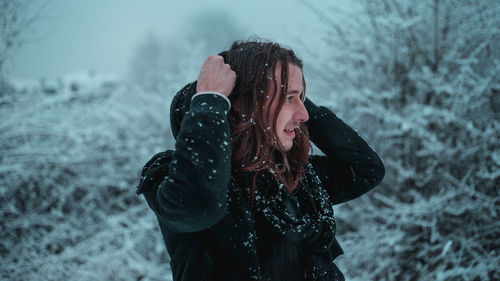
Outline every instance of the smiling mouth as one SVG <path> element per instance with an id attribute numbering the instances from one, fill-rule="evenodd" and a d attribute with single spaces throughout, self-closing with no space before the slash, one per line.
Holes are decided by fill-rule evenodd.
<path id="1" fill-rule="evenodd" d="M 295 137 L 295 129 L 293 128 L 289 128 L 291 129 L 286 129 L 284 130 L 287 135 L 291 137 Z"/>

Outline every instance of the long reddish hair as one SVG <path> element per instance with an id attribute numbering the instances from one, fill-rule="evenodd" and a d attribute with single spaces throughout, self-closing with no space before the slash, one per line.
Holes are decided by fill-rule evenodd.
<path id="1" fill-rule="evenodd" d="M 229 121 L 231 129 L 232 171 L 237 178 L 251 179 L 250 192 L 249 196 L 253 199 L 255 192 L 257 175 L 265 171 L 271 171 L 278 181 L 286 186 L 289 191 L 295 188 L 304 171 L 303 167 L 307 162 L 310 149 L 308 130 L 303 124 L 296 132 L 292 147 L 288 152 L 277 139 L 276 121 L 285 100 L 288 86 L 289 64 L 299 67 L 302 71 L 303 64 L 293 51 L 283 48 L 276 43 L 250 41 L 244 42 L 236 41 L 229 50 L 220 53 L 224 58 L 225 63 L 229 64 L 237 76 L 235 87 L 229 98 L 231 102 L 231 110 L 229 114 Z M 277 65 L 281 65 L 281 85 L 278 85 L 274 76 Z M 270 106 L 277 103 L 276 110 L 271 111 Z M 305 97 L 305 81 L 303 77 L 303 94 Z M 277 93 L 280 88 L 281 94 Z"/>

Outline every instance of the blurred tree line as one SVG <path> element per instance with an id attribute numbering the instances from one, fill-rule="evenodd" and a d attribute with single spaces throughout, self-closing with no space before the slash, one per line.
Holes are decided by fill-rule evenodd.
<path id="1" fill-rule="evenodd" d="M 229 48 L 232 42 L 243 39 L 244 28 L 236 23 L 234 19 L 226 13 L 219 11 L 204 12 L 195 15 L 189 21 L 191 28 L 177 35 L 174 39 L 170 38 L 162 39 L 159 35 L 150 33 L 137 47 L 129 65 L 128 80 L 133 84 L 138 85 L 149 91 L 164 91 L 168 89 L 173 92 L 167 94 L 173 95 L 183 86 L 190 81 L 185 79 L 195 80 L 199 73 L 201 65 L 208 55 L 219 53 L 223 50 Z"/>

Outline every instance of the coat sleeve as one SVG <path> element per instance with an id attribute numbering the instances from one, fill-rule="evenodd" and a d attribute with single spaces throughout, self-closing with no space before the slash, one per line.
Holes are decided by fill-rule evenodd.
<path id="1" fill-rule="evenodd" d="M 144 166 L 138 193 L 143 193 L 149 205 L 161 222 L 174 231 L 181 232 L 195 232 L 208 228 L 216 223 L 224 216 L 227 203 L 227 190 L 231 174 L 230 159 L 230 128 L 227 120 L 228 112 L 228 104 L 223 98 L 215 94 L 205 94 L 192 98 L 189 111 L 185 114 L 176 140 L 175 151 L 169 151 L 158 154 Z"/>
<path id="2" fill-rule="evenodd" d="M 326 156 L 321 156 L 313 155 L 310 160 L 313 167 L 330 196 L 334 204 L 342 203 L 358 197 L 374 188 L 383 179 L 385 172 L 384 166 L 380 158 L 370 146 L 350 127 L 341 120 L 332 112 L 323 106 L 319 107 L 314 104 L 307 98 L 305 104 L 311 119 L 306 124 L 309 131 L 310 139 Z"/>

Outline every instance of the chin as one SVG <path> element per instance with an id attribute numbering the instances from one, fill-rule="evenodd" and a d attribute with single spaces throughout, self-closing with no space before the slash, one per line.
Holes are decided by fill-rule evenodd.
<path id="1" fill-rule="evenodd" d="M 288 151 L 292 149 L 293 145 L 294 144 L 293 139 L 283 138 L 278 138 L 278 139 L 280 142 L 285 151 Z M 284 141 L 280 141 L 283 139 L 284 139 Z"/>
<path id="2" fill-rule="evenodd" d="M 283 146 L 285 150 L 286 151 L 290 151 L 293 145 L 293 143 L 288 143 L 290 144 L 283 144 Z"/>

